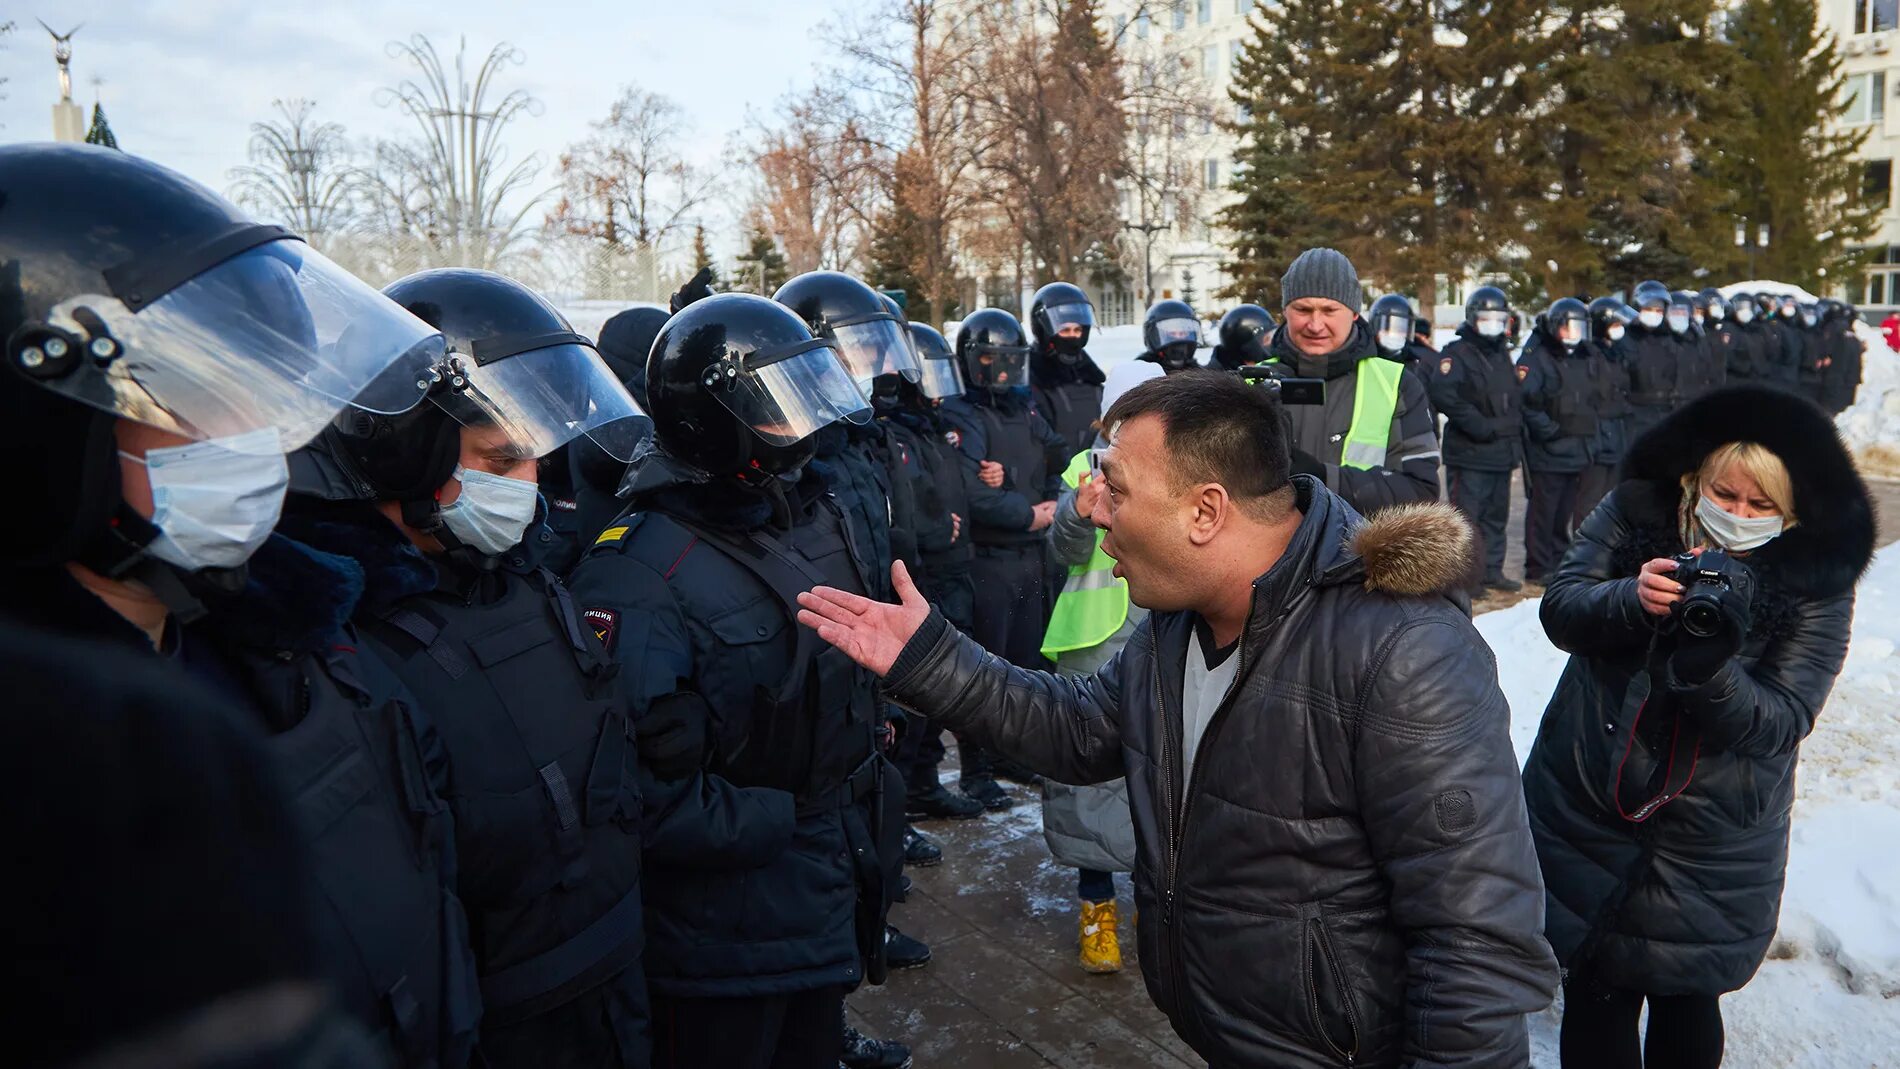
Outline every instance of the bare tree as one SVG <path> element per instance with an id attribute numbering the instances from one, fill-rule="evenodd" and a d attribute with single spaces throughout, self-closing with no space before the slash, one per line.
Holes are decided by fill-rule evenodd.
<path id="1" fill-rule="evenodd" d="M 413 66 L 416 75 L 378 93 L 379 104 L 394 107 L 415 123 L 414 139 L 377 143 L 371 163 L 359 172 L 361 190 L 379 228 L 415 240 L 442 263 L 493 267 L 527 235 L 523 223 L 540 198 L 525 196 L 525 188 L 539 171 L 539 160 L 532 156 L 511 166 L 504 138 L 509 124 L 524 113 L 538 114 L 539 102 L 521 89 L 500 93 L 497 83 L 506 67 L 524 61 L 521 51 L 504 42 L 494 46 L 470 79 L 465 38 L 458 47 L 451 73 L 432 42 L 418 35 L 405 42 L 391 42 L 389 53 Z"/>
<path id="2" fill-rule="evenodd" d="M 781 102 L 774 122 L 758 130 L 751 154 L 757 185 L 756 207 L 782 245 L 793 273 L 820 269 L 857 270 L 863 266 L 870 250 L 873 221 L 882 203 L 883 176 L 890 171 L 890 159 L 876 139 L 870 136 L 852 102 L 842 93 L 822 86 Z"/>
<path id="3" fill-rule="evenodd" d="M 696 222 L 694 213 L 709 197 L 715 177 L 698 173 L 681 155 L 681 142 L 691 129 L 680 106 L 669 98 L 630 85 L 624 88 L 605 119 L 593 123 L 594 136 L 572 147 L 560 158 L 563 197 L 548 220 L 549 225 L 565 232 L 592 237 L 614 248 L 628 243 L 641 248 L 658 245 Z"/>
<path id="4" fill-rule="evenodd" d="M 314 120 L 315 102 L 303 99 L 272 101 L 280 118 L 253 123 L 248 153 L 250 164 L 230 170 L 232 199 L 262 216 L 277 219 L 311 240 L 345 229 L 351 220 L 353 171 L 343 126 Z"/>
<path id="5" fill-rule="evenodd" d="M 1122 228 L 1137 236 L 1123 246 L 1125 266 L 1139 272 L 1141 301 L 1153 302 L 1153 246 L 1155 235 L 1200 217 L 1207 195 L 1197 169 L 1198 161 L 1189 157 L 1186 145 L 1191 132 L 1222 126 L 1202 85 L 1189 76 L 1192 57 L 1166 47 L 1159 35 L 1147 40 L 1131 37 L 1125 25 L 1115 45 L 1123 60 L 1126 137 L 1121 173 L 1122 197 L 1119 214 Z M 1153 13 L 1144 7 L 1137 15 Z"/>
<path id="6" fill-rule="evenodd" d="M 4 50 L 4 39 L 16 29 L 16 24 L 10 20 L 0 24 L 0 50 Z M 7 98 L 4 89 L 9 80 L 6 76 L 0 76 L 0 102 Z M 4 128 L 4 124 L 0 124 L 0 128 Z"/>

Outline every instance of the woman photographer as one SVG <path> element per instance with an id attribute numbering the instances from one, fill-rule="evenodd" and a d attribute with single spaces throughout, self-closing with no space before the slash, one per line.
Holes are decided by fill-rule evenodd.
<path id="1" fill-rule="evenodd" d="M 1523 780 L 1547 892 L 1547 935 L 1566 971 L 1561 1053 L 1565 1069 L 1671 1069 L 1720 1065 L 1723 1033 L 1718 997 L 1748 983 L 1775 933 L 1786 862 L 1797 750 L 1814 725 L 1846 655 L 1856 582 L 1873 555 L 1874 523 L 1870 499 L 1828 417 L 1813 406 L 1761 387 L 1742 387 L 1710 394 L 1685 406 L 1643 435 L 1629 452 L 1621 483 L 1584 522 L 1544 596 L 1540 618 L 1553 643 L 1573 655 L 1544 715 Z M 1639 1013 L 1648 1001 L 1647 1034 L 1638 1034 Z"/>

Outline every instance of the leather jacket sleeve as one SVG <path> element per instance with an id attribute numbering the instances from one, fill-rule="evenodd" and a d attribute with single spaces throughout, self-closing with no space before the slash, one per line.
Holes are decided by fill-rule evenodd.
<path id="1" fill-rule="evenodd" d="M 1771 757 L 1793 753 L 1810 732 L 1845 661 L 1852 621 L 1853 594 L 1810 600 L 1801 604 L 1789 633 L 1773 642 L 1758 661 L 1748 667 L 1732 657 L 1705 683 L 1698 686 L 1669 681 L 1683 709 L 1700 723 L 1705 742 L 1713 747 L 1755 757 Z"/>
<path id="2" fill-rule="evenodd" d="M 1359 734 L 1354 753 L 1360 814 L 1373 855 L 1390 885 L 1391 922 L 1407 939 L 1406 1067 L 1515 1068 L 1527 1064 L 1529 1053 L 1525 1014 L 1547 1007 L 1558 984 L 1557 962 L 1543 935 L 1544 890 L 1509 735 L 1509 711 L 1495 680 L 1495 663 L 1487 647 L 1473 640 L 1468 627 L 1431 617 L 1403 626 L 1385 642 L 1360 691 Z"/>
<path id="3" fill-rule="evenodd" d="M 1065 490 L 1057 500 L 1056 514 L 1047 536 L 1050 559 L 1055 565 L 1066 568 L 1086 564 L 1093 556 L 1096 547 L 1098 530 L 1089 519 L 1075 515 L 1076 490 Z"/>
<path id="4" fill-rule="evenodd" d="M 1637 599 L 1637 576 L 1616 574 L 1615 564 L 1618 548 L 1632 536 L 1618 489 L 1613 491 L 1581 524 L 1540 605 L 1540 621 L 1553 644 L 1566 652 L 1586 656 L 1604 656 L 1639 652 L 1650 642 L 1656 627 Z"/>
<path id="5" fill-rule="evenodd" d="M 1092 676 L 1072 677 L 1017 668 L 986 650 L 952 627 L 935 610 L 907 645 L 884 682 L 885 697 L 1019 761 L 1048 778 L 1070 785 L 1103 783 L 1123 775 L 1120 725 L 1122 659 L 1131 655 L 1146 656 L 1151 630 L 1138 627 L 1124 649 Z"/>

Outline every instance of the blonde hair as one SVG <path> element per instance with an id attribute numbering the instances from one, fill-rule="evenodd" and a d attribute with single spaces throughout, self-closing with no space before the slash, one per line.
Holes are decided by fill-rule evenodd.
<path id="1" fill-rule="evenodd" d="M 1719 446 L 1708 454 L 1698 469 L 1681 477 L 1683 494 L 1678 511 L 1679 528 L 1685 548 L 1709 545 L 1710 541 L 1694 513 L 1704 486 L 1734 466 L 1754 480 L 1764 494 L 1776 505 L 1783 520 L 1783 530 L 1792 529 L 1797 523 L 1791 476 L 1782 460 L 1767 448 L 1755 442 L 1737 441 Z"/>

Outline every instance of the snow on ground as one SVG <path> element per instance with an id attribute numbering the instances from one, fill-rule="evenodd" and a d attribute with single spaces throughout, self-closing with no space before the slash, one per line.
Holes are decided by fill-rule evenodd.
<path id="1" fill-rule="evenodd" d="M 1837 417 L 1837 425 L 1850 448 L 1854 450 L 1864 470 L 1877 474 L 1900 476 L 1900 356 L 1889 347 L 1879 329 L 1864 323 L 1856 323 L 1855 330 L 1865 347 L 1863 381 L 1855 404 Z"/>
<path id="2" fill-rule="evenodd" d="M 1859 590 L 1849 656 L 1838 684 L 1801 753 L 1788 876 L 1777 940 L 1760 972 L 1746 988 L 1723 999 L 1731 1065 L 1822 1069 L 1866 1069 L 1870 1066 L 1900 1066 L 1900 656 L 1900 543 L 1883 549 Z M 1513 742 L 1522 761 L 1567 658 L 1548 643 L 1538 619 L 1539 600 L 1477 617 L 1476 626 L 1498 655 L 1501 686 L 1511 706 Z M 1553 1009 L 1533 1018 L 1535 1065 L 1555 1067 L 1557 1012 Z"/>

